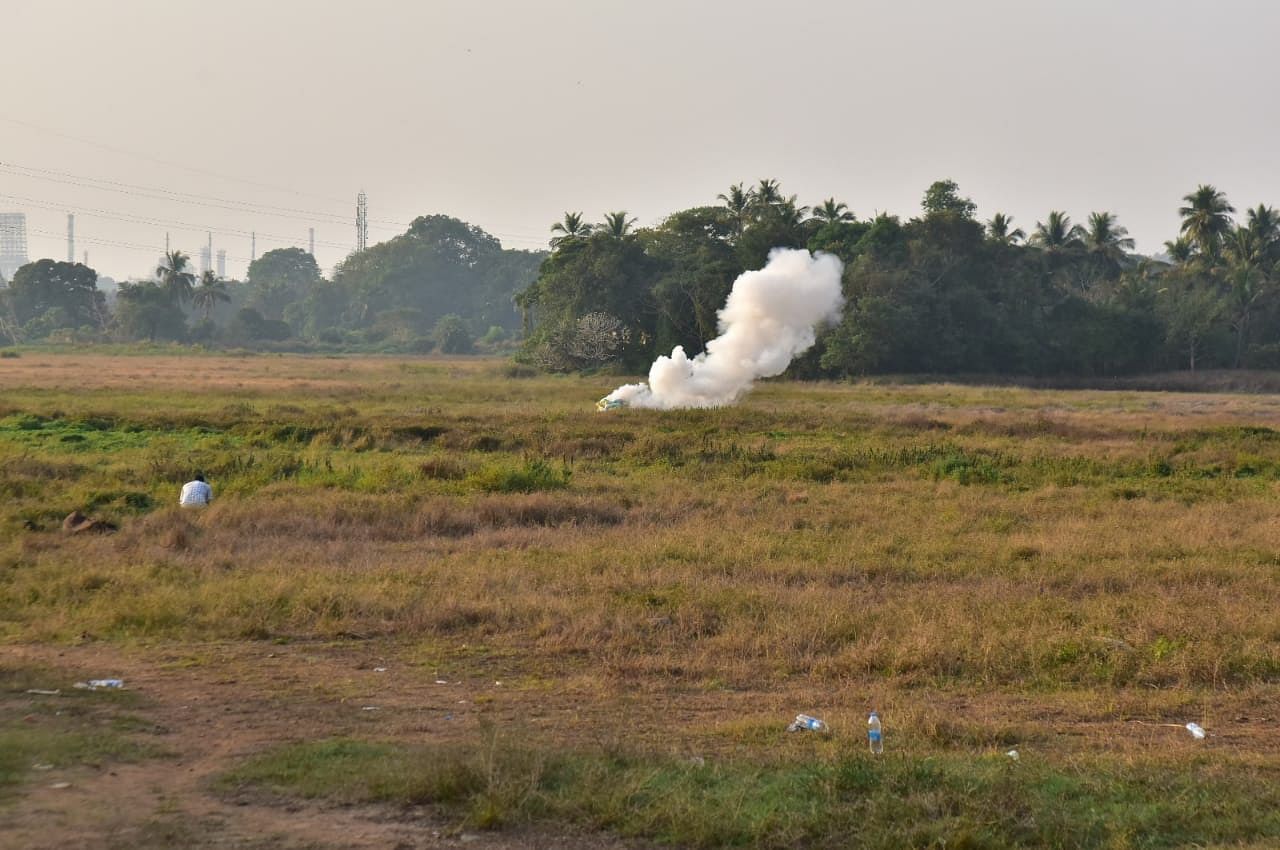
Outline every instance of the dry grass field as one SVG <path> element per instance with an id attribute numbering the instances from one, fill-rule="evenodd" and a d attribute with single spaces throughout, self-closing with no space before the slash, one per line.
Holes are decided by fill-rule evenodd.
<path id="1" fill-rule="evenodd" d="M 436 846 L 1083 847 L 1280 847 L 1280 395 L 1059 391 L 950 385 L 768 383 L 729 410 L 594 412 L 617 380 L 535 376 L 501 361 L 279 356 L 116 356 L 27 352 L 0 364 L 0 845 L 18 847 L 432 847 Z M 198 468 L 217 494 L 209 509 L 177 509 L 178 487 Z M 61 519 L 75 509 L 119 527 L 110 534 L 63 534 Z M 831 735 L 786 734 L 785 724 L 802 710 L 828 720 Z M 865 719 L 873 707 L 885 718 L 885 755 L 866 753 Z M 124 692 L 74 690 L 75 680 L 122 675 Z M 1209 731 L 1200 741 L 1179 727 L 1191 720 Z"/>

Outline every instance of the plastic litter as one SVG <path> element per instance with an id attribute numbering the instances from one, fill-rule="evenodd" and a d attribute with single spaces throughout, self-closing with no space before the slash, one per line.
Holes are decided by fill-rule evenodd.
<path id="1" fill-rule="evenodd" d="M 447 680 L 440 679 L 436 679 L 438 680 L 435 680 L 435 684 L 440 685 L 446 685 L 448 684 Z"/>
<path id="2" fill-rule="evenodd" d="M 69 782 L 57 782 L 53 783 L 48 786 L 52 789 L 58 789 L 58 790 L 70 788 L 72 784 Z"/>
<path id="3" fill-rule="evenodd" d="M 793 722 L 786 727 L 787 732 L 806 731 L 827 732 L 831 730 L 823 720 L 806 714 L 798 714 Z"/>
<path id="4" fill-rule="evenodd" d="M 877 712 L 872 711 L 868 719 L 868 738 L 870 750 L 873 754 L 880 755 L 883 751 L 883 745 L 882 726 L 881 721 Z"/>
<path id="5" fill-rule="evenodd" d="M 387 667 L 375 667 L 372 672 L 379 673 L 383 673 L 387 671 Z"/>
<path id="6" fill-rule="evenodd" d="M 47 689 L 27 689 L 25 693 L 36 695 L 60 695 L 60 689 L 55 689 L 51 690 Z"/>
<path id="7" fill-rule="evenodd" d="M 1130 721 L 1130 722 L 1147 726 L 1186 729 L 1196 740 L 1202 740 L 1208 735 L 1207 731 L 1197 723 L 1193 722 L 1189 722 L 1185 724 L 1173 723 L 1150 723 L 1139 720 Z"/>
<path id="8" fill-rule="evenodd" d="M 1011 749 L 1005 753 L 1006 756 L 1015 762 L 1020 760 L 1020 756 L 1019 752 L 1015 749 Z"/>
<path id="9" fill-rule="evenodd" d="M 101 689 L 124 689 L 124 679 L 110 678 L 107 679 L 94 679 L 83 682 L 78 682 L 73 686 L 80 689 L 96 690 Z"/>
<path id="10" fill-rule="evenodd" d="M 378 706 L 367 705 L 362 707 L 361 711 L 375 711 L 380 710 Z"/>

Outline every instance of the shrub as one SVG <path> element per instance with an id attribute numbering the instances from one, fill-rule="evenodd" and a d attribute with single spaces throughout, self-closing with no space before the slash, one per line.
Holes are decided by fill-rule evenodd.
<path id="1" fill-rule="evenodd" d="M 472 352 L 473 346 L 472 338 L 463 319 L 454 313 L 442 317 L 436 324 L 432 332 L 432 336 L 439 350 L 446 354 L 468 354 Z"/>
<path id="2" fill-rule="evenodd" d="M 520 467 L 494 466 L 484 469 L 472 476 L 472 481 L 478 488 L 490 492 L 519 492 L 526 493 L 547 490 L 563 489 L 568 486 L 571 472 L 567 467 L 554 468 L 543 459 L 528 460 Z"/>

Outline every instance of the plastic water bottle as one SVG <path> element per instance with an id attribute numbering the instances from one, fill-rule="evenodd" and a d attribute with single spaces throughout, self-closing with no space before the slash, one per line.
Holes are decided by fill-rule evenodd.
<path id="1" fill-rule="evenodd" d="M 819 732 L 826 732 L 829 728 L 827 724 L 821 719 L 805 714 L 798 714 L 793 723 L 788 726 L 788 731 L 794 731 L 805 730 Z"/>
<path id="2" fill-rule="evenodd" d="M 880 755 L 883 751 L 882 726 L 881 721 L 877 712 L 873 711 L 870 715 L 868 721 L 868 737 L 870 750 L 873 754 Z"/>

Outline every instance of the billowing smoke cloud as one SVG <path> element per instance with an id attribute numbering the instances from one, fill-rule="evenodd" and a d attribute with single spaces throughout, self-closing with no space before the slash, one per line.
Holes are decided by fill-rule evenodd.
<path id="1" fill-rule="evenodd" d="M 839 259 L 829 254 L 811 255 L 807 250 L 773 249 L 764 269 L 744 272 L 735 282 L 724 307 L 718 313 L 719 336 L 707 343 L 706 351 L 690 359 L 678 345 L 669 357 L 660 356 L 650 368 L 648 383 L 623 385 L 601 401 L 620 401 L 628 406 L 660 409 L 717 407 L 732 404 L 760 378 L 780 375 L 795 357 L 815 344 L 815 327 L 836 317 L 842 305 L 841 280 L 843 265 Z"/>

